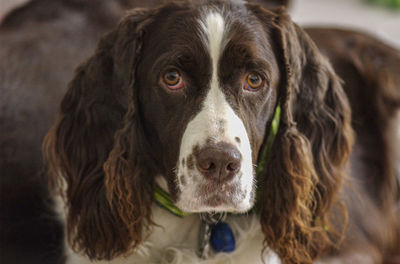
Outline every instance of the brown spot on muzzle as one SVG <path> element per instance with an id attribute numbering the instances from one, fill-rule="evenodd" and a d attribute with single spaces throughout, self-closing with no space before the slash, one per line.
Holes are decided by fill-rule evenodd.
<path id="1" fill-rule="evenodd" d="M 194 161 L 193 154 L 192 154 L 188 156 L 187 161 L 187 165 L 188 169 L 193 170 L 194 168 Z"/>
<path id="2" fill-rule="evenodd" d="M 217 126 L 218 131 L 220 134 L 224 134 L 225 132 L 225 127 L 226 121 L 224 119 L 220 119 L 219 121 L 218 119 Z"/>
<path id="3" fill-rule="evenodd" d="M 184 175 L 181 175 L 180 177 L 180 181 L 184 187 L 186 184 L 186 179 Z"/>
<path id="4" fill-rule="evenodd" d="M 239 137 L 235 137 L 235 141 L 239 144 L 241 143 L 241 141 Z"/>

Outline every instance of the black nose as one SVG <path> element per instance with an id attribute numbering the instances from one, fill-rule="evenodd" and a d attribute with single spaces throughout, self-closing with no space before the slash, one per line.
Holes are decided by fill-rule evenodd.
<path id="1" fill-rule="evenodd" d="M 194 153 L 196 159 L 196 163 L 198 170 L 202 173 L 205 178 L 219 182 L 223 182 L 231 180 L 234 176 L 240 169 L 242 156 L 235 146 L 227 143 L 223 143 L 219 143 L 207 146 Z"/>

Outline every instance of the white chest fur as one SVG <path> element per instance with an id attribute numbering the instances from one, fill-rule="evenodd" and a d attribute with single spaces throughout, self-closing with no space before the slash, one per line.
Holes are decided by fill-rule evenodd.
<path id="1" fill-rule="evenodd" d="M 254 215 L 248 215 L 228 216 L 226 220 L 229 223 L 235 234 L 236 242 L 236 250 L 232 253 L 218 253 L 205 260 L 199 259 L 196 254 L 200 221 L 198 215 L 189 216 L 182 218 L 173 215 L 164 209 L 154 205 L 152 209 L 153 211 L 153 219 L 158 226 L 154 226 L 150 233 L 144 236 L 144 240 L 140 246 L 132 254 L 109 261 L 92 262 L 86 257 L 76 254 L 66 245 L 65 252 L 67 259 L 67 264 L 85 264 L 94 263 L 103 264 L 107 263 L 118 264 L 146 264 L 150 263 L 171 264 L 189 264 L 197 263 L 202 264 L 221 263 L 254 264 L 263 263 L 261 254 L 262 252 L 263 236 L 261 232 L 258 217 Z M 264 258 L 264 263 L 271 264 L 279 264 L 281 263 L 277 256 L 272 252 L 267 252 Z"/>

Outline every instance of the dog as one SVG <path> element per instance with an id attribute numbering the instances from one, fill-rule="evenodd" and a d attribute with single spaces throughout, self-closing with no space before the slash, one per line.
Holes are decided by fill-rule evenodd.
<path id="1" fill-rule="evenodd" d="M 377 148 L 370 146 L 371 128 L 365 132 L 364 120 L 351 122 L 351 96 L 345 94 L 340 81 L 326 57 L 322 56 L 312 41 L 282 10 L 268 11 L 255 5 L 238 2 L 212 2 L 195 3 L 170 3 L 151 10 L 135 10 L 122 21 L 117 29 L 102 39 L 94 56 L 79 67 L 61 106 L 59 119 L 48 135 L 45 143 L 53 175 L 64 193 L 67 212 L 66 219 L 69 242 L 72 248 L 94 260 L 108 260 L 150 263 L 162 260 L 172 262 L 197 262 L 195 244 L 200 222 L 198 214 L 179 219 L 162 208 L 155 208 L 153 195 L 155 184 L 168 191 L 174 204 L 182 211 L 193 213 L 214 212 L 245 213 L 254 206 L 256 196 L 254 163 L 263 155 L 273 118 L 280 106 L 279 127 L 266 165 L 260 173 L 257 216 L 261 224 L 255 227 L 251 216 L 228 216 L 235 233 L 239 233 L 238 249 L 227 257 L 225 252 L 213 254 L 204 261 L 217 262 L 227 258 L 242 263 L 273 262 L 294 263 L 310 263 L 327 252 L 334 253 L 335 246 L 340 243 L 346 224 L 346 206 L 349 210 L 349 233 L 343 242 L 348 248 L 338 250 L 338 255 L 352 249 L 350 261 L 382 263 L 385 256 L 377 253 L 394 250 L 398 240 L 398 217 L 394 210 L 396 194 L 393 163 L 377 174 L 364 163 Z M 361 126 L 356 139 L 363 142 L 359 150 L 357 143 L 353 148 L 353 130 Z M 390 150 L 386 149 L 378 155 L 389 161 Z M 343 184 L 349 169 L 351 188 Z M 117 258 L 128 252 L 134 252 L 127 260 Z M 395 110 L 398 106 L 397 98 L 389 97 Z M 367 241 L 364 237 L 375 237 L 378 243 Z M 355 88 L 348 80 L 348 94 Z M 367 209 L 371 218 L 361 219 Z M 76 254 L 74 262 L 85 263 Z M 372 228 L 371 219 L 380 226 Z M 367 177 L 362 170 L 370 171 Z M 150 226 L 153 222 L 161 228 Z"/>
<path id="2" fill-rule="evenodd" d="M 230 261 L 236 263 L 310 263 L 314 261 L 348 263 L 383 263 L 396 253 L 399 237 L 396 179 L 396 119 L 399 106 L 399 52 L 366 35 L 330 29 L 310 29 L 305 32 L 291 21 L 284 9 L 268 10 L 256 4 L 233 1 L 202 1 L 198 3 L 172 2 L 155 8 L 134 10 L 124 18 L 117 28 L 102 38 L 94 55 L 79 66 L 62 102 L 58 120 L 46 137 L 44 148 L 50 167 L 49 174 L 54 190 L 59 192 L 58 209 L 66 228 L 65 254 L 67 263 L 88 263 L 95 260 L 117 263 L 213 263 Z M 209 224 L 204 219 L 212 212 L 231 213 L 223 217 L 233 230 L 237 246 L 233 253 L 211 252 L 202 257 L 198 253 L 198 239 L 200 226 Z M 170 207 L 156 205 L 154 195 L 157 188 L 167 191 L 176 208 L 191 215 L 179 217 L 170 212 Z"/>

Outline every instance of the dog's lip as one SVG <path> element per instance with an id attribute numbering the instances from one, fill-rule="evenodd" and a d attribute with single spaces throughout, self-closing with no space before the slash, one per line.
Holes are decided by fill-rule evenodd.
<path id="1" fill-rule="evenodd" d="M 218 194 L 220 193 L 216 193 L 206 199 L 204 203 L 204 204 L 212 207 L 216 207 L 222 205 L 220 204 L 224 204 L 228 203 L 228 200 L 226 196 L 222 195 Z"/>
<path id="2" fill-rule="evenodd" d="M 182 201 L 187 201 L 186 198 L 178 203 L 178 207 L 182 210 L 188 212 L 194 213 L 217 212 L 223 212 L 240 213 L 247 212 L 251 207 L 243 207 L 242 202 L 246 195 L 247 191 L 241 189 L 240 181 L 235 181 L 224 183 L 214 183 L 203 181 L 202 183 L 198 183 L 194 192 L 190 197 L 188 203 Z"/>
<path id="3" fill-rule="evenodd" d="M 198 188 L 198 192 L 197 192 L 200 197 L 210 197 L 215 196 L 232 197 L 237 191 L 238 186 L 234 183 L 205 183 L 207 184 L 203 184 Z"/>
<path id="4" fill-rule="evenodd" d="M 237 184 L 233 183 L 207 183 L 199 186 L 197 193 L 197 197 L 199 198 L 200 204 L 210 207 L 218 207 L 224 205 L 229 205 L 231 206 L 235 204 L 234 200 L 238 191 L 237 187 L 238 188 Z"/>

